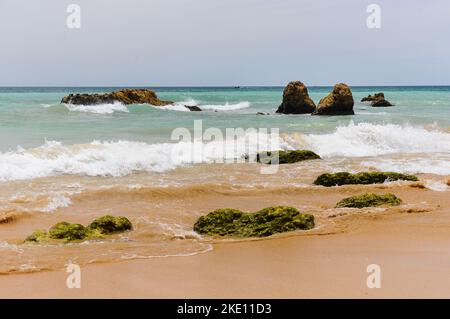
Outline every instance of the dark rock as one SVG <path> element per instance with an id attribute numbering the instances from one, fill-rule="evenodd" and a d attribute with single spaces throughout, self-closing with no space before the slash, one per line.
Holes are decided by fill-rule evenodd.
<path id="1" fill-rule="evenodd" d="M 125 105 L 134 104 L 149 104 L 157 106 L 162 106 L 174 103 L 172 102 L 159 100 L 155 92 L 151 90 L 145 89 L 125 89 L 117 91 L 111 93 L 99 94 L 96 93 L 92 94 L 70 94 L 62 99 L 61 103 L 80 105 L 87 105 L 110 104 L 115 102 L 119 102 Z"/>
<path id="2" fill-rule="evenodd" d="M 390 193 L 386 194 L 379 195 L 371 193 L 367 193 L 365 194 L 359 195 L 346 198 L 337 203 L 336 208 L 344 208 L 342 207 L 354 208 L 373 207 L 385 205 L 389 205 L 393 206 L 400 205 L 402 201 L 397 197 L 393 194 Z"/>
<path id="3" fill-rule="evenodd" d="M 255 113 L 258 115 L 270 115 L 270 113 L 260 112 Z"/>
<path id="4" fill-rule="evenodd" d="M 351 90 L 350 90 L 349 86 L 343 83 L 339 83 L 334 86 L 332 92 L 327 96 L 321 99 L 318 105 L 312 115 L 354 115 L 353 105 L 354 107 L 354 102 Z"/>
<path id="5" fill-rule="evenodd" d="M 398 180 L 413 181 L 418 181 L 418 178 L 416 176 L 398 173 L 390 172 L 364 172 L 353 174 L 346 172 L 341 172 L 337 173 L 328 173 L 320 175 L 314 182 L 315 185 L 320 185 L 328 187 L 335 186 L 345 185 L 350 184 L 372 184 L 383 183 L 386 181 L 394 181 Z"/>
<path id="6" fill-rule="evenodd" d="M 186 105 L 184 106 L 191 111 L 201 111 L 203 110 L 198 107 L 199 106 L 194 106 Z"/>
<path id="7" fill-rule="evenodd" d="M 261 162 L 266 164 L 270 164 L 274 163 L 283 164 L 293 163 L 306 160 L 320 159 L 320 156 L 313 152 L 308 150 L 290 150 L 286 151 L 276 151 L 272 152 L 268 151 L 257 153 L 257 162 Z M 278 155 L 278 160 L 276 159 Z"/>
<path id="8" fill-rule="evenodd" d="M 314 216 L 309 214 L 302 214 L 296 208 L 284 206 L 269 207 L 254 213 L 245 213 L 241 211 L 233 209 L 219 209 L 199 218 L 194 226 L 194 231 L 201 234 L 225 236 L 250 237 L 264 237 L 279 233 L 301 229 L 306 230 L 314 228 Z"/>
<path id="9" fill-rule="evenodd" d="M 281 105 L 277 109 L 276 113 L 291 114 L 303 114 L 312 113 L 315 108 L 315 104 L 309 96 L 308 91 L 306 87 L 302 82 L 298 81 L 293 81 L 288 84 L 285 88 L 283 94 L 283 100 Z"/>
<path id="10" fill-rule="evenodd" d="M 371 106 L 378 107 L 383 107 L 394 106 L 390 102 L 385 99 L 384 93 L 380 92 L 373 95 L 368 95 L 368 96 L 361 99 L 361 102 L 371 102 Z"/>

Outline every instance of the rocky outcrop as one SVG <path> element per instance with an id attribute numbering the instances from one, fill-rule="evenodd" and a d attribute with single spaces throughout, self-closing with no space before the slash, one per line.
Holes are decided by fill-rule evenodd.
<path id="1" fill-rule="evenodd" d="M 361 102 L 371 102 L 371 106 L 376 107 L 385 107 L 394 106 L 390 102 L 385 99 L 384 93 L 380 92 L 373 95 L 368 95 L 368 96 L 361 99 Z"/>
<path id="2" fill-rule="evenodd" d="M 296 208 L 285 206 L 278 206 L 276 207 L 269 207 L 253 213 L 247 213 L 234 209 L 218 209 L 198 219 L 194 226 L 194 231 L 203 234 L 215 236 L 259 237 L 266 237 L 278 233 L 297 230 L 308 230 L 314 228 L 314 216 L 310 214 L 304 214 L 299 212 Z"/>
<path id="3" fill-rule="evenodd" d="M 308 91 L 306 87 L 302 82 L 298 81 L 293 81 L 288 84 L 285 88 L 283 94 L 283 100 L 281 105 L 277 109 L 276 113 L 291 114 L 303 114 L 312 113 L 315 109 L 315 104 L 309 96 Z"/>
<path id="4" fill-rule="evenodd" d="M 320 100 L 320 101 L 312 115 L 353 115 L 354 113 L 353 109 L 354 103 L 352 93 L 348 85 L 343 83 L 339 83 L 334 86 L 332 92 L 328 95 Z"/>
<path id="5" fill-rule="evenodd" d="M 69 104 L 82 105 L 89 105 L 110 104 L 115 102 L 119 102 L 125 105 L 134 104 L 149 104 L 157 106 L 162 106 L 174 103 L 170 101 L 165 101 L 159 100 L 155 92 L 151 90 L 145 89 L 123 89 L 115 92 L 100 94 L 95 93 L 93 94 L 70 94 L 62 99 L 61 103 Z"/>
<path id="6" fill-rule="evenodd" d="M 328 187 L 345 185 L 358 184 L 376 184 L 383 183 L 387 181 L 395 181 L 399 180 L 408 181 L 418 181 L 417 177 L 413 175 L 391 172 L 364 172 L 353 174 L 346 172 L 340 172 L 336 173 L 326 173 L 319 176 L 314 182 L 315 185 L 319 185 Z"/>

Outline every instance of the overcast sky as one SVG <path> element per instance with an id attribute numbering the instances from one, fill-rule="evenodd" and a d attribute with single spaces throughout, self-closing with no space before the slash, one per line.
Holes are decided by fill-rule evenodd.
<path id="1" fill-rule="evenodd" d="M 0 86 L 190 86 L 285 85 L 289 80 L 299 79 L 310 85 L 330 85 L 340 81 L 353 85 L 450 85 L 450 1 L 446 0 L 378 0 L 142 0 L 0 0 Z M 71 2 L 81 6 L 81 29 L 70 29 L 66 27 L 67 7 Z M 381 29 L 370 29 L 366 27 L 367 5 L 377 3 L 381 8 Z"/>

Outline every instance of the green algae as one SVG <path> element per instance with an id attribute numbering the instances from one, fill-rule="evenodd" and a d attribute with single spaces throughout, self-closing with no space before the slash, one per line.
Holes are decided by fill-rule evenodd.
<path id="1" fill-rule="evenodd" d="M 266 237 L 278 233 L 297 230 L 306 230 L 314 228 L 314 216 L 309 214 L 302 214 L 296 208 L 284 206 L 278 206 L 274 207 L 268 207 L 254 213 L 247 213 L 233 209 L 218 209 L 198 219 L 194 226 L 194 231 L 202 234 L 224 236 L 247 237 Z"/>
<path id="2" fill-rule="evenodd" d="M 346 172 L 340 172 L 338 173 L 328 173 L 320 175 L 314 182 L 315 185 L 320 185 L 328 187 L 335 186 L 350 184 L 372 184 L 383 183 L 387 181 L 395 181 L 399 180 L 410 181 L 418 181 L 418 177 L 411 175 L 392 172 L 365 172 L 353 174 Z"/>
<path id="3" fill-rule="evenodd" d="M 365 193 L 365 194 L 353 196 L 351 197 L 345 198 L 336 204 L 336 208 L 341 208 L 345 207 L 352 208 L 356 208 L 373 207 L 387 205 L 394 206 L 402 204 L 402 200 L 394 195 L 395 194 L 390 193 L 379 195 L 371 193 Z"/>
<path id="4" fill-rule="evenodd" d="M 313 152 L 308 150 L 291 150 L 285 151 L 279 150 L 281 151 L 267 151 L 261 152 L 257 154 L 257 162 L 261 162 L 267 164 L 286 164 L 295 163 L 300 161 L 316 159 L 320 159 L 320 156 Z M 278 161 L 277 159 L 278 156 Z"/>

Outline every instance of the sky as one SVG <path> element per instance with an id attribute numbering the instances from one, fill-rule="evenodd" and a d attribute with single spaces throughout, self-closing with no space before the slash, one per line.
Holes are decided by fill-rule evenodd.
<path id="1" fill-rule="evenodd" d="M 339 82 L 355 85 L 450 85 L 450 1 L 446 0 L 339 0 L 90 0 L 0 0 L 0 86 L 188 86 L 283 85 L 292 80 L 300 80 L 309 85 L 332 85 Z M 67 6 L 76 3 L 81 9 L 81 29 L 69 29 L 66 24 Z M 368 28 L 366 22 L 369 15 L 366 8 L 371 4 L 379 4 L 381 28 Z"/>

